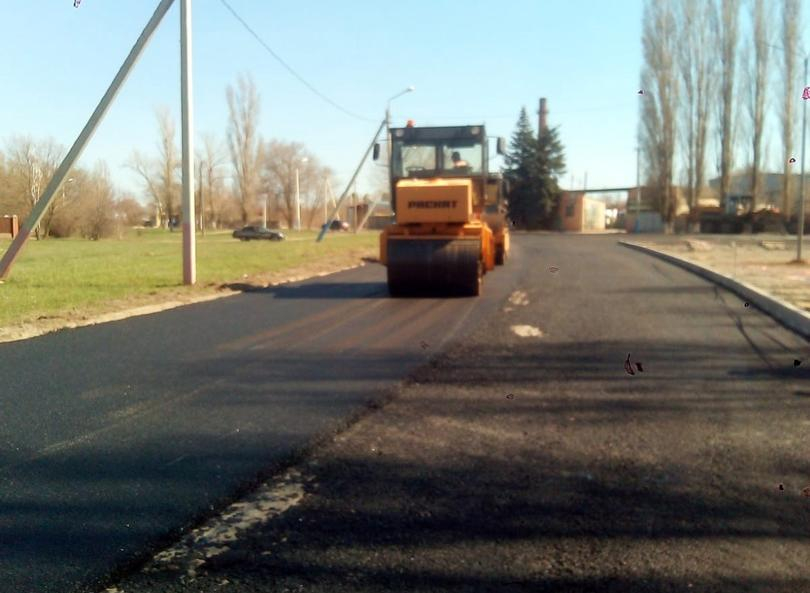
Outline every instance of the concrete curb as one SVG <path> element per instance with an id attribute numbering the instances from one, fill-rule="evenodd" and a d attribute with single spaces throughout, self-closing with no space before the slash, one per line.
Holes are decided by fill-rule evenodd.
<path id="1" fill-rule="evenodd" d="M 619 241 L 621 245 L 654 256 L 683 268 L 691 272 L 725 288 L 741 297 L 786 327 L 797 333 L 806 339 L 810 340 L 810 314 L 751 285 L 730 278 L 707 267 L 696 264 L 675 256 L 670 255 L 654 249 L 625 241 Z"/>

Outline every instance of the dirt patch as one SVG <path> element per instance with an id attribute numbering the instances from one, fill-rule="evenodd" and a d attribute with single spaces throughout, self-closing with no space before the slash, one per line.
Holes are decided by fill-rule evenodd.
<path id="1" fill-rule="evenodd" d="M 81 309 L 75 309 L 51 315 L 42 315 L 33 319 L 27 319 L 15 324 L 0 328 L 0 343 L 23 340 L 64 329 L 81 327 L 155 313 L 177 307 L 231 296 L 247 291 L 308 279 L 362 266 L 372 259 L 366 249 L 352 250 L 338 261 L 316 261 L 282 271 L 243 276 L 239 282 L 198 284 L 194 287 L 179 287 L 148 294 L 141 294 Z"/>

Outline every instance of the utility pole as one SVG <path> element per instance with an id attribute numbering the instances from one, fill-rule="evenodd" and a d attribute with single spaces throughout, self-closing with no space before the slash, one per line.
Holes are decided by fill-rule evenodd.
<path id="1" fill-rule="evenodd" d="M 352 195 L 352 226 L 355 233 L 357 231 L 358 221 L 358 198 L 356 184 L 356 180 L 355 182 L 354 189 Z"/>
<path id="2" fill-rule="evenodd" d="M 352 186 L 363 165 L 371 153 L 380 133 L 385 126 L 387 122 L 385 118 L 380 124 L 373 136 L 372 140 L 349 182 L 343 192 L 340 198 L 337 202 L 331 215 L 329 218 L 328 223 L 334 220 L 336 214 L 343 202 Z M 316 242 L 321 242 L 328 229 L 326 225 L 321 231 L 316 240 Z"/>
<path id="3" fill-rule="evenodd" d="M 326 225 L 328 220 L 327 208 L 328 204 L 327 205 L 328 199 L 328 179 L 324 178 L 323 210 L 324 216 L 324 220 L 323 224 Z"/>
<path id="4" fill-rule="evenodd" d="M 195 206 L 193 193 L 194 185 L 193 152 L 193 108 L 192 85 L 192 50 L 191 27 L 191 0 L 181 0 L 180 14 L 181 28 L 181 88 L 182 182 L 183 218 L 183 280 L 185 285 L 192 285 L 196 283 L 196 259 Z"/>
<path id="5" fill-rule="evenodd" d="M 390 165 L 392 146 L 391 148 L 390 127 L 391 120 L 390 113 L 390 103 L 398 97 L 415 90 L 415 86 L 409 86 L 404 90 L 389 98 L 386 104 L 385 117 L 376 131 L 371 142 L 353 175 L 340 198 L 335 206 L 331 216 L 328 220 L 327 224 L 331 223 L 339 209 L 349 190 L 355 181 L 359 172 L 372 150 L 382 130 L 386 129 L 386 139 L 388 159 Z M 315 241 L 321 242 L 327 230 L 326 224 Z M 389 186 L 391 179 L 391 171 L 389 166 Z"/>

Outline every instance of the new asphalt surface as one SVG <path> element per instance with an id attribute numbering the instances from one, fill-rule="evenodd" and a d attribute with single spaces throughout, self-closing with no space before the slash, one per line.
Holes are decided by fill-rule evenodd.
<path id="1" fill-rule="evenodd" d="M 487 298 L 396 300 L 387 297 L 384 270 L 376 264 L 305 282 L 265 289 L 128 320 L 60 332 L 0 346 L 0 592 L 35 593 L 80 591 L 137 561 L 162 541 L 172 541 L 184 528 L 212 512 L 309 446 L 315 438 L 339 429 L 389 391 L 438 348 L 497 306 L 518 270 L 508 268 L 491 274 Z"/>
<path id="2" fill-rule="evenodd" d="M 0 591 L 81 591 L 111 583 L 110 571 L 133 564 L 284 465 L 293 461 L 308 475 L 304 501 L 238 541 L 191 582 L 175 574 L 135 573 L 115 582 L 126 593 L 177 591 L 719 591 L 797 591 L 810 587 L 810 498 L 800 492 L 810 484 L 808 344 L 735 297 L 678 268 L 619 246 L 615 236 L 516 235 L 512 259 L 485 279 L 485 296 L 478 299 L 388 299 L 381 267 L 374 265 L 291 286 L 274 288 L 140 318 L 0 346 L 2 413 L 0 488 Z"/>

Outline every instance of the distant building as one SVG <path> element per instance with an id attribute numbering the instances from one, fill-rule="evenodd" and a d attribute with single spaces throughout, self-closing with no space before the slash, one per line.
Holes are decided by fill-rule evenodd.
<path id="1" fill-rule="evenodd" d="M 562 231 L 579 232 L 605 229 L 605 203 L 599 200 L 587 197 L 584 192 L 577 192 L 563 191 L 561 197 L 559 211 L 559 225 Z"/>

